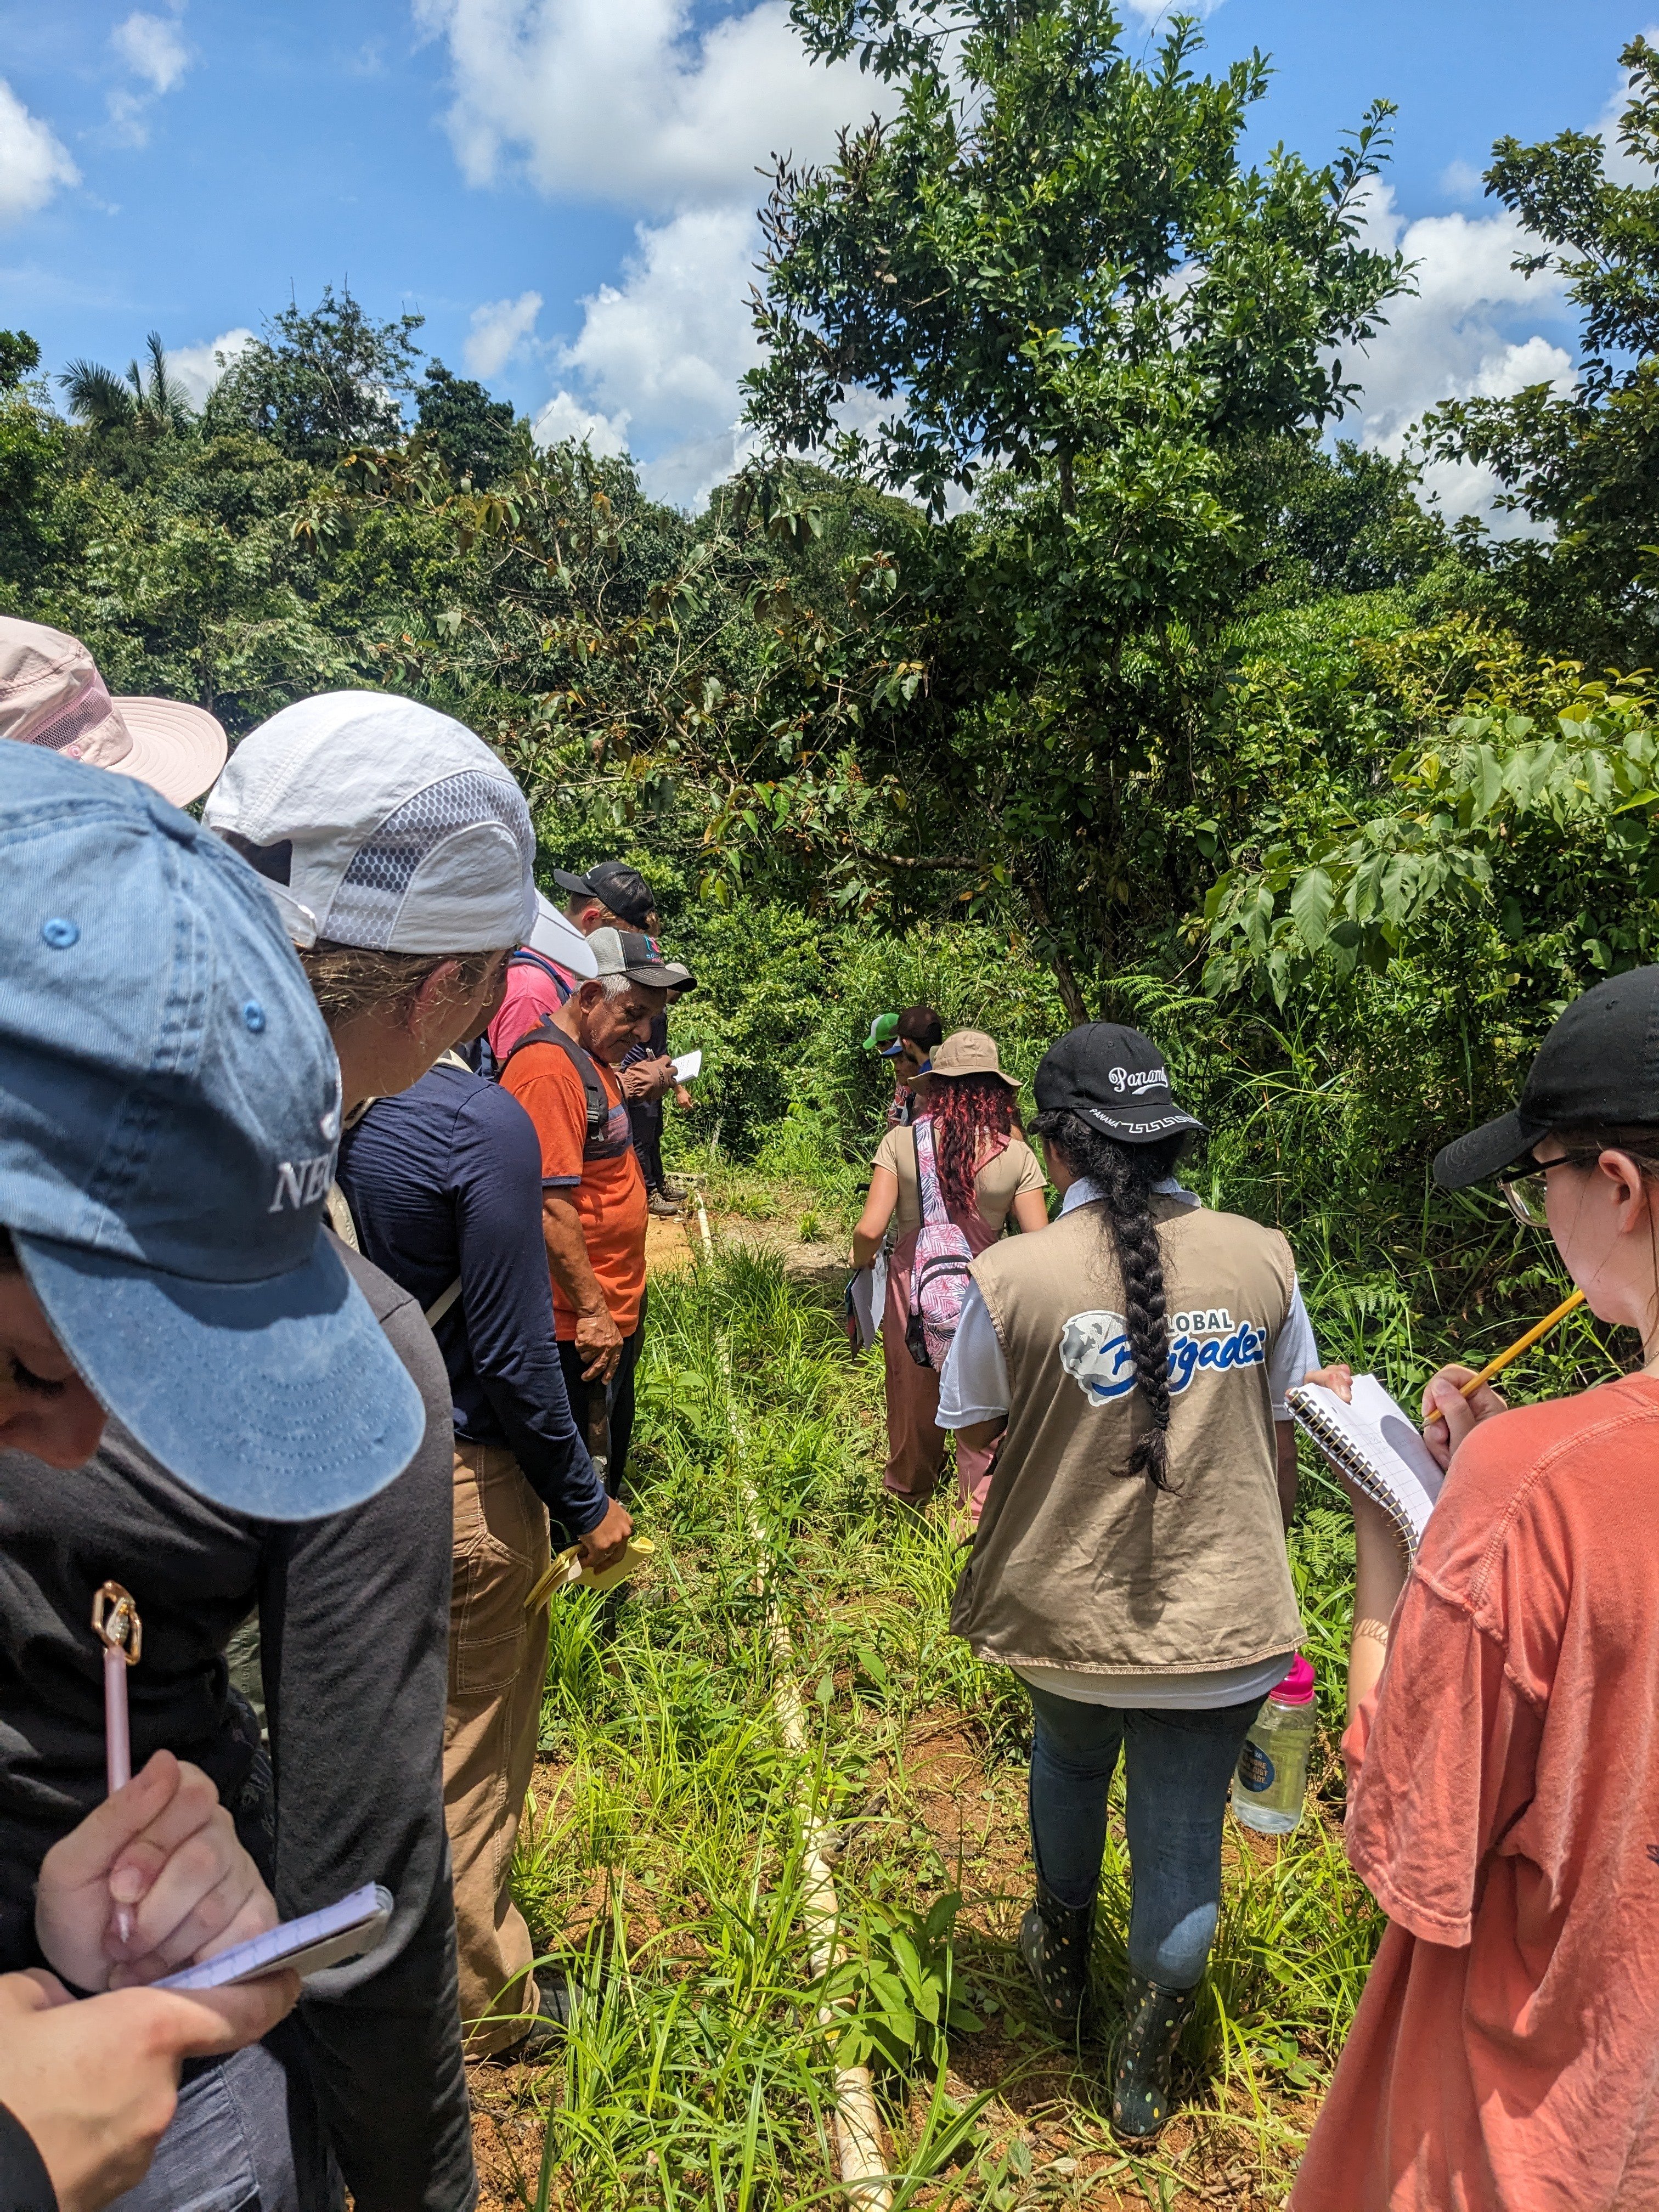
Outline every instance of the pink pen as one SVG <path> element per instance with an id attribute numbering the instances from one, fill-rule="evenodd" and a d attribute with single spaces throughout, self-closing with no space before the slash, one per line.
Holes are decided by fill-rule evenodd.
<path id="1" fill-rule="evenodd" d="M 122 1585 L 109 1580 L 94 1595 L 91 1627 L 103 1644 L 107 1789 L 112 1796 L 131 1780 L 131 1768 L 126 1669 L 138 1662 L 142 1644 L 142 1626 L 133 1599 Z M 118 1902 L 113 1906 L 116 1932 L 124 1947 L 130 1942 L 133 1930 L 132 1908 Z"/>

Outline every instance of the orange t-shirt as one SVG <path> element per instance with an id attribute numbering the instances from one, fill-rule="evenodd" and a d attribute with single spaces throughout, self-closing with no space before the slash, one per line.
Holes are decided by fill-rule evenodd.
<path id="1" fill-rule="evenodd" d="M 1483 1423 L 1457 1454 L 1396 1613 L 1382 1680 L 1349 1730 L 1348 1856 L 1390 1920 L 1292 2194 L 1291 2212 L 1650 2212 L 1659 2204 L 1659 1382 L 1641 1375 Z"/>
<path id="2" fill-rule="evenodd" d="M 632 1146 L 630 1124 L 618 1080 L 609 1066 L 594 1060 L 611 1109 L 606 1130 L 597 1144 L 605 1157 L 586 1158 L 586 1096 L 580 1074 L 570 1058 L 556 1045 L 537 1043 L 515 1053 L 501 1081 L 528 1112 L 540 1139 L 544 1188 L 568 1191 L 576 1205 L 588 1258 L 612 1321 L 624 1337 L 637 1328 L 644 1296 L 648 1195 Z M 555 1276 L 552 1284 L 556 1336 L 568 1341 L 575 1336 L 577 1316 Z"/>

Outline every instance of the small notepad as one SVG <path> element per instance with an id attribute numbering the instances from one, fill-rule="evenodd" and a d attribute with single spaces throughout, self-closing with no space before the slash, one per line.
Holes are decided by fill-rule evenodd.
<path id="1" fill-rule="evenodd" d="M 1352 1403 L 1346 1403 L 1322 1384 L 1301 1384 L 1288 1389 L 1285 1401 L 1296 1421 L 1367 1496 L 1381 1505 L 1394 1523 L 1411 1556 L 1414 1556 L 1443 1480 L 1443 1473 L 1427 1449 L 1417 1426 L 1371 1374 L 1352 1376 Z"/>
<path id="2" fill-rule="evenodd" d="M 555 1555 L 550 1566 L 537 1582 L 526 1600 L 526 1610 L 534 1611 L 548 1601 L 556 1591 L 578 1585 L 604 1592 L 629 1578 L 654 1556 L 655 1547 L 648 1537 L 631 1537 L 622 1557 L 608 1567 L 599 1571 L 583 1565 L 578 1546 L 573 1546 Z"/>
<path id="3" fill-rule="evenodd" d="M 702 1050 L 698 1048 L 674 1059 L 672 1062 L 673 1072 L 677 1080 L 682 1083 L 688 1082 L 700 1076 L 703 1057 Z"/>

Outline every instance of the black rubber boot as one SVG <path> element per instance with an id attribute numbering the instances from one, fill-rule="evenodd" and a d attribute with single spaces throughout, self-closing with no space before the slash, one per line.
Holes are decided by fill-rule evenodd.
<path id="1" fill-rule="evenodd" d="M 1170 1990 L 1133 1974 L 1129 1978 L 1123 2036 L 1113 2075 L 1112 2123 L 1117 2135 L 1135 2141 L 1149 2141 L 1161 2131 L 1170 2112 L 1173 2057 L 1181 2033 L 1194 2009 L 1197 1990 Z"/>
<path id="2" fill-rule="evenodd" d="M 1073 2030 L 1086 1992 L 1094 1907 L 1069 1908 L 1056 1898 L 1038 1875 L 1036 1903 L 1023 1917 L 1018 1944 L 1050 2019 L 1069 2031 Z"/>

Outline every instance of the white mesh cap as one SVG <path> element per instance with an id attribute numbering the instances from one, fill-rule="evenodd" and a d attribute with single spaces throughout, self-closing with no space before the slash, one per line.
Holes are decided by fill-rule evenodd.
<path id="1" fill-rule="evenodd" d="M 325 693 L 283 709 L 241 740 L 209 798 L 203 819 L 247 856 L 270 884 L 295 941 L 304 946 L 319 939 L 383 951 L 443 955 L 492 951 L 522 943 L 538 917 L 532 871 L 536 840 L 525 800 L 509 772 L 477 736 L 453 719 L 407 699 L 362 692 Z"/>

